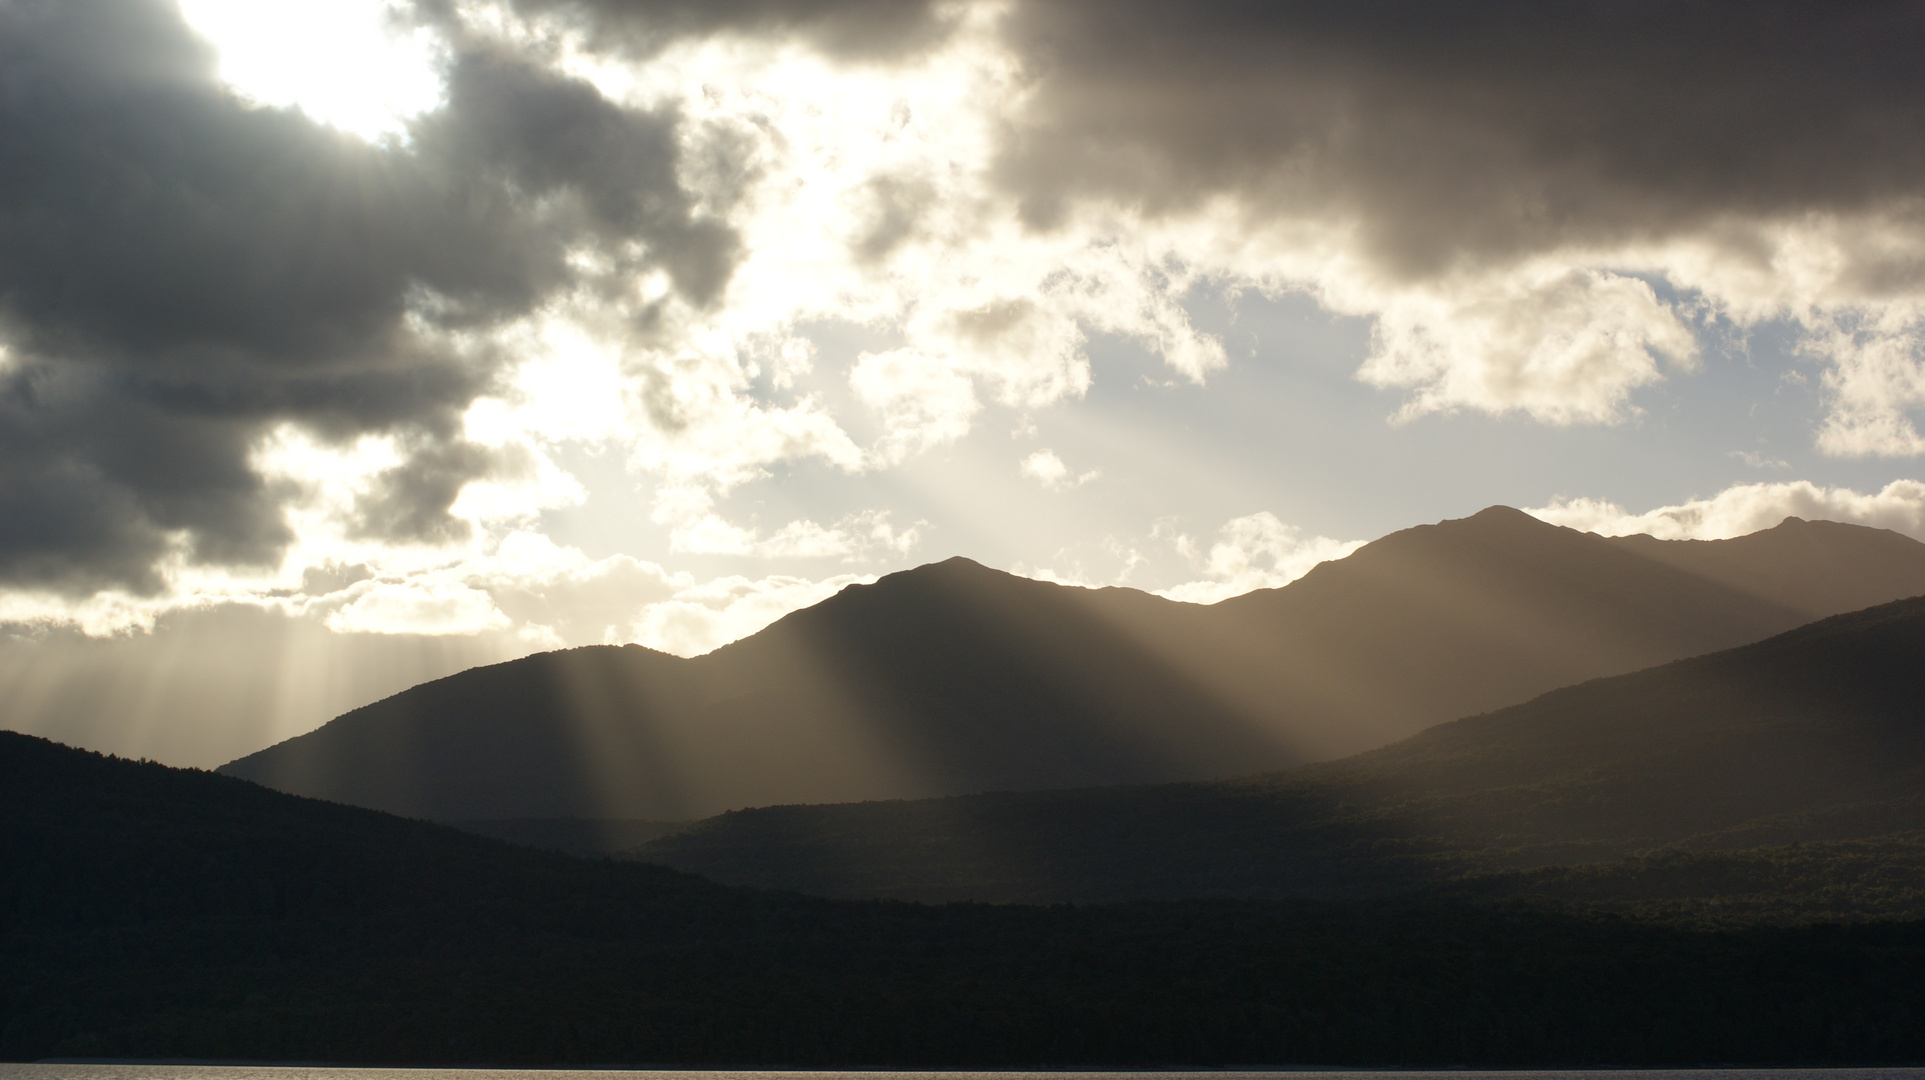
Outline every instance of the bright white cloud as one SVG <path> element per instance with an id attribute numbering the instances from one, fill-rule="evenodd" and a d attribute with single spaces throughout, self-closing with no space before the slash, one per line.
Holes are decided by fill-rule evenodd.
<path id="1" fill-rule="evenodd" d="M 1806 342 L 1807 351 L 1831 361 L 1822 379 L 1830 398 L 1830 410 L 1818 432 L 1818 445 L 1824 452 L 1840 456 L 1914 456 L 1925 452 L 1925 436 L 1921 436 L 1911 415 L 1925 408 L 1925 360 L 1921 359 L 1920 323 L 1906 312 L 1887 312 L 1873 324 L 1850 330 L 1837 321 L 1813 334 Z"/>
<path id="2" fill-rule="evenodd" d="M 1679 368 L 1690 368 L 1699 348 L 1692 332 L 1644 281 L 1590 269 L 1571 267 L 1539 270 L 1409 291 L 1386 299 L 1378 309 L 1374 351 L 1358 373 L 1369 384 L 1413 390 L 1402 416 L 1469 408 L 1495 413 L 1521 411 L 1549 423 L 1610 422 L 1621 417 L 1632 392 L 1663 377 L 1656 357 L 1663 355 Z"/>
<path id="3" fill-rule="evenodd" d="M 1082 485 L 1100 477 L 1100 470 L 1089 470 L 1075 474 L 1052 450 L 1045 448 L 1031 453 L 1020 462 L 1018 470 L 1019 474 L 1038 483 L 1048 490 L 1063 490 Z"/>
<path id="4" fill-rule="evenodd" d="M 936 446 L 955 441 L 970 431 L 971 420 L 980 408 L 971 380 L 948 364 L 908 348 L 881 353 L 863 353 L 850 373 L 850 382 L 858 397 L 880 415 L 886 430 L 875 451 L 876 459 L 885 464 L 897 463 Z"/>
<path id="5" fill-rule="evenodd" d="M 1164 589 L 1158 594 L 1174 600 L 1195 603 L 1212 603 L 1261 588 L 1278 588 L 1298 579 L 1322 562 L 1342 558 L 1364 545 L 1362 541 L 1340 541 L 1320 536 L 1304 538 L 1296 527 L 1288 525 L 1267 511 L 1230 520 L 1220 531 L 1222 539 L 1212 545 L 1206 555 L 1199 556 L 1194 541 L 1187 536 L 1176 536 L 1177 549 L 1199 564 L 1205 578 Z"/>
<path id="6" fill-rule="evenodd" d="M 1049 488 L 1057 488 L 1070 481 L 1070 470 L 1054 452 L 1048 449 L 1040 449 L 1023 459 L 1019 466 L 1019 473 Z"/>
<path id="7" fill-rule="evenodd" d="M 1776 526 L 1787 517 L 1835 521 L 1893 530 L 1925 541 L 1925 482 L 1899 479 L 1875 493 L 1861 493 L 1848 488 L 1824 488 L 1806 481 L 1736 485 L 1709 497 L 1633 515 L 1615 503 L 1591 498 L 1558 498 L 1546 507 L 1530 508 L 1525 511 L 1550 523 L 1609 536 L 1643 533 L 1669 540 L 1709 540 L 1733 538 Z"/>
<path id="8" fill-rule="evenodd" d="M 630 389 L 621 369 L 623 343 L 595 324 L 605 317 L 592 303 L 578 302 L 555 306 L 496 331 L 490 344 L 517 358 L 499 378 L 500 390 L 473 400 L 463 418 L 464 438 L 483 445 L 536 442 L 551 445 L 565 441 L 600 443 L 622 437 L 629 428 L 626 400 Z"/>

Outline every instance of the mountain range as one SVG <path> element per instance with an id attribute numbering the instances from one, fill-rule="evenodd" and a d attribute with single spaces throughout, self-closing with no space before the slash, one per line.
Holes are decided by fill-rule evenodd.
<path id="1" fill-rule="evenodd" d="M 1748 646 L 1553 691 L 1522 704 L 1436 726 L 1384 749 L 1281 773 L 1184 784 L 978 795 L 935 800 L 762 808 L 728 813 L 635 846 L 630 856 L 732 882 L 850 897 L 1049 902 L 1216 896 L 1366 897 L 1418 891 L 1680 908 L 1773 919 L 1925 916 L 1925 596 L 1823 620 Z"/>
<path id="2" fill-rule="evenodd" d="M 1759 640 L 1821 617 L 1925 592 L 1925 546 L 1892 532 L 1795 518 L 1752 536 L 1711 542 L 1598 537 L 1495 506 L 1471 517 L 1395 532 L 1290 584 L 1202 607 L 1123 588 L 1082 589 L 1011 576 L 956 558 L 853 587 L 715 652 L 686 660 L 634 646 L 577 649 L 471 670 L 354 710 L 311 732 L 225 765 L 221 771 L 291 792 L 441 821 L 559 818 L 689 820 L 736 808 L 1198 780 L 1283 769 L 1380 747 L 1436 723 L 1523 701 L 1558 687 Z"/>
<path id="3" fill-rule="evenodd" d="M 629 647 L 550 653 L 420 686 L 213 774 L 110 758 L 0 731 L 0 1058 L 320 1060 L 386 1065 L 646 1063 L 809 1066 L 1501 1065 L 1893 1063 L 1925 1055 L 1925 663 L 1925 597 L 1886 599 L 1920 584 L 1922 546 L 1885 532 L 1793 520 L 1754 536 L 1701 545 L 1593 537 L 1500 509 L 1390 536 L 1285 588 L 1207 607 L 1020 579 L 956 559 L 852 589 L 718 652 L 687 661 Z M 471 833 L 550 841 L 571 831 L 609 859 L 577 859 Z M 798 804 L 727 810 L 694 823 L 624 819 L 775 801 L 786 792 Z M 249 772 L 335 801 L 288 795 L 230 774 Z M 460 820 L 467 832 L 340 802 Z"/>

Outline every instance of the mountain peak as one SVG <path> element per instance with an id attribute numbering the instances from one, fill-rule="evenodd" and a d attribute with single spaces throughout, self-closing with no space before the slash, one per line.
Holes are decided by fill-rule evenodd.
<path id="1" fill-rule="evenodd" d="M 1000 579 L 1014 576 L 961 555 L 882 575 L 874 585 L 907 585 L 944 581 Z"/>
<path id="2" fill-rule="evenodd" d="M 1528 528 L 1536 530 L 1554 529 L 1558 527 L 1519 509 L 1497 503 L 1463 519 L 1448 519 L 1440 525 L 1463 524 L 1473 524 L 1481 527 Z"/>
<path id="3" fill-rule="evenodd" d="M 931 567 L 942 568 L 954 571 L 986 571 L 996 573 L 1001 573 L 965 556 L 957 555 L 935 563 L 925 564 L 925 567 Z"/>

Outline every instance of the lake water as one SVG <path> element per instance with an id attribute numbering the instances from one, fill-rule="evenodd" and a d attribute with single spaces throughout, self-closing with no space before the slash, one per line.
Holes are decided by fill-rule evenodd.
<path id="1" fill-rule="evenodd" d="M 348 1068 L 319 1066 L 81 1063 L 0 1064 L 0 1080 L 546 1080 L 820 1080 L 1134 1080 L 1167 1080 L 1182 1073 L 1201 1073 L 1224 1080 L 1263 1080 L 1274 1077 L 1290 1080 L 1394 1078 L 1398 1080 L 1546 1080 L 1638 1080 L 1925 1080 L 1925 1068 L 1855 1069 L 1773 1069 L 1429 1071 L 1328 1070 L 1300 1069 L 1269 1071 L 1200 1070 L 1085 1072 L 892 1071 L 602 1070 Z"/>

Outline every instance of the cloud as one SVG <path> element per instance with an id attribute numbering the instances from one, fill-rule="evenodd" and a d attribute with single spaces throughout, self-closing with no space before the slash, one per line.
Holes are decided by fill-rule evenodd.
<path id="1" fill-rule="evenodd" d="M 901 556 L 912 550 L 920 540 L 920 528 L 915 526 L 899 529 L 890 522 L 888 511 L 868 511 L 850 515 L 828 528 L 808 519 L 792 521 L 765 537 L 755 531 L 731 524 L 711 513 L 695 521 L 677 524 L 671 535 L 671 550 L 694 554 L 742 555 L 769 558 L 838 558 L 849 561 L 879 553 Z"/>
<path id="2" fill-rule="evenodd" d="M 959 439 L 969 431 L 972 418 L 980 408 L 971 380 L 952 366 L 911 349 L 898 349 L 884 353 L 862 353 L 850 374 L 850 383 L 859 399 L 880 414 L 885 430 L 874 454 L 882 463 L 895 463 L 939 445 Z"/>
<path id="3" fill-rule="evenodd" d="M 634 641 L 649 647 L 684 656 L 698 655 L 757 631 L 790 612 L 823 601 L 849 585 L 874 582 L 874 575 L 842 575 L 818 581 L 777 575 L 756 580 L 740 577 L 724 578 L 683 590 L 674 599 L 652 605 L 639 615 L 630 630 Z"/>
<path id="4" fill-rule="evenodd" d="M 1833 362 L 1822 381 L 1833 405 L 1819 430 L 1817 442 L 1822 451 L 1841 456 L 1905 456 L 1925 453 L 1925 437 L 1919 434 L 1910 413 L 1925 407 L 1925 361 L 1921 360 L 1920 316 L 1914 312 L 1886 312 L 1883 317 L 1853 328 L 1835 321 L 1819 330 L 1806 342 L 1806 350 Z"/>
<path id="5" fill-rule="evenodd" d="M 690 583 L 657 565 L 620 554 L 592 561 L 577 549 L 558 545 L 539 533 L 517 532 L 507 537 L 491 557 L 425 577 L 452 577 L 464 587 L 485 593 L 519 638 L 546 648 L 626 642 L 631 622 L 651 604 L 669 600 Z"/>
<path id="6" fill-rule="evenodd" d="M 499 610 L 485 591 L 469 587 L 435 582 L 421 584 L 407 582 L 377 584 L 325 618 L 327 628 L 336 632 L 359 633 L 450 635 L 472 635 L 485 631 L 506 629 L 512 622 Z"/>
<path id="7" fill-rule="evenodd" d="M 1858 208 L 1914 194 L 1925 151 L 1915 134 L 1925 115 L 1925 93 L 1906 74 L 1922 29 L 1915 9 L 1901 2 L 1860 5 L 1850 13 L 1776 7 L 1733 20 L 1727 12 L 1647 0 L 1607 6 L 1365 2 L 1333 8 L 1209 2 L 1180 6 L 1133 4 L 1125 14 L 1093 0 L 1034 0 L 1013 6 L 1004 33 L 1036 84 L 1011 130 L 999 173 L 1039 222 L 1060 214 L 1063 201 L 1089 192 L 1174 214 L 1229 195 L 1260 218 L 1326 215 L 1358 231 L 1356 248 L 1389 277 L 1410 281 L 1473 265 L 1502 265 L 1563 248 L 1695 230 L 1735 214 L 1756 218 Z"/>
<path id="8" fill-rule="evenodd" d="M 1416 391 L 1400 413 L 1404 417 L 1468 407 L 1496 413 L 1517 410 L 1551 423 L 1610 422 L 1620 417 L 1632 391 L 1662 378 L 1655 354 L 1665 355 L 1675 367 L 1689 370 L 1699 348 L 1691 331 L 1641 280 L 1590 270 L 1561 268 L 1549 273 L 1516 275 L 1493 282 L 1446 283 L 1433 290 L 1399 295 L 1380 310 L 1371 354 L 1358 375 L 1372 384 Z"/>
<path id="9" fill-rule="evenodd" d="M 179 556 L 273 567 L 291 542 L 286 497 L 319 479 L 276 485 L 252 468 L 261 444 L 292 424 L 339 443 L 380 433 L 409 448 L 349 509 L 351 534 L 405 543 L 461 544 L 474 525 L 453 507 L 481 487 L 534 491 L 516 478 L 555 467 L 546 441 L 587 438 L 624 442 L 635 469 L 662 477 L 661 520 L 675 521 L 776 463 L 817 455 L 846 470 L 889 465 L 960 436 L 984 400 L 1028 408 L 1083 394 L 1091 379 L 1083 341 L 1090 330 L 1142 337 L 1193 379 L 1224 363 L 1220 344 L 1194 330 L 1175 298 L 1191 279 L 1117 237 L 1033 237 L 1013 224 L 984 186 L 998 98 L 1012 88 L 991 40 L 995 14 L 969 5 L 664 5 L 646 13 L 590 4 L 418 5 L 413 53 L 436 57 L 439 95 L 409 118 L 403 142 L 373 147 L 284 110 L 257 107 L 221 84 L 218 71 L 257 82 L 267 76 L 221 66 L 162 6 L 40 3 L 14 8 L 51 87 L 69 122 L 8 134 L 53 180 L 13 198 L 18 220 L 113 232 L 72 260 L 113 289 L 47 285 L 52 255 L 16 243 L 6 287 L 18 398 L 63 379 L 98 390 L 100 364 L 141 369 L 111 391 L 154 414 L 149 445 L 225 439 L 224 472 L 184 461 L 171 475 L 223 484 L 158 506 L 166 492 L 115 465 L 85 421 L 106 411 L 95 401 L 74 406 L 64 447 L 31 430 L 21 440 L 75 464 L 100 486 L 88 508 L 119 508 L 111 521 L 66 514 L 73 527 L 118 534 L 24 551 L 21 578 L 46 578 L 48 560 L 72 562 L 67 588 L 166 588 L 154 567 Z M 825 317 L 894 324 L 911 346 L 850 371 L 851 386 L 884 423 L 877 445 L 858 451 L 820 399 L 756 400 L 744 350 L 760 339 L 782 342 L 775 386 L 786 390 L 808 366 L 796 323 Z M 588 434 L 551 424 L 506 436 L 465 429 L 526 406 L 530 339 L 551 353 L 586 347 L 613 357 L 625 416 Z M 177 192 L 176 204 L 97 214 L 102 177 L 68 183 L 101 160 L 119 166 L 125 187 Z M 147 145 L 128 131 L 188 131 L 187 144 Z M 927 68 L 913 74 L 872 64 L 912 56 Z M 74 235 L 40 245 L 72 254 Z"/>
<path id="10" fill-rule="evenodd" d="M 188 32 L 172 5 L 155 2 L 25 0 L 0 9 L 0 132 L 10 163 L 0 179 L 0 332 L 11 358 L 0 378 L 0 444 L 17 479 L 0 486 L 0 520 L 25 523 L 0 531 L 0 580 L 83 593 L 109 587 L 155 593 L 167 561 L 271 568 L 294 537 L 281 518 L 291 487 L 268 483 L 251 462 L 267 433 L 290 422 L 332 441 L 378 432 L 405 436 L 418 450 L 365 509 L 359 528 L 409 541 L 460 533 L 444 514 L 459 483 L 511 460 L 463 446 L 457 417 L 496 378 L 506 358 L 474 337 L 584 283 L 603 290 L 661 273 L 676 304 L 710 304 L 727 282 L 737 245 L 728 226 L 703 217 L 680 185 L 676 114 L 618 107 L 583 82 L 486 46 L 449 52 L 445 103 L 411 125 L 409 145 L 372 146 L 287 110 L 255 106 L 221 84 L 211 52 Z"/>
<path id="11" fill-rule="evenodd" d="M 577 548 L 559 545 L 539 533 L 520 531 L 509 534 L 491 553 L 450 565 L 347 584 L 336 593 L 294 598 L 289 608 L 320 618 L 329 630 L 400 635 L 498 635 L 521 643 L 524 650 L 635 642 L 681 655 L 695 655 L 757 631 L 778 617 L 823 599 L 850 583 L 875 580 L 872 575 L 837 575 L 819 580 L 780 575 L 756 579 L 737 575 L 702 581 L 623 554 L 592 561 Z M 914 544 L 916 530 L 895 530 L 882 514 L 853 515 L 831 531 L 806 523 L 749 543 L 787 546 L 781 557 L 853 556 L 865 547 Z"/>
<path id="12" fill-rule="evenodd" d="M 1302 537 L 1299 530 L 1267 512 L 1232 519 L 1221 528 L 1222 540 L 1212 545 L 1206 556 L 1199 557 L 1189 536 L 1177 536 L 1178 550 L 1200 566 L 1205 578 L 1158 591 L 1158 595 L 1184 602 L 1209 604 L 1260 588 L 1277 588 L 1295 581 L 1321 562 L 1342 558 L 1364 545 L 1362 541 L 1339 541 L 1324 537 Z"/>
<path id="13" fill-rule="evenodd" d="M 924 0 L 656 0 L 644 6 L 613 0 L 510 0 L 510 7 L 522 17 L 550 19 L 583 34 L 595 48 L 620 51 L 638 59 L 651 56 L 675 41 L 721 33 L 781 37 L 799 37 L 831 55 L 851 59 L 897 58 L 915 53 L 941 39 L 955 21 L 945 5 Z"/>
<path id="14" fill-rule="evenodd" d="M 1741 460 L 1752 469 L 1785 469 L 1790 467 L 1790 463 L 1785 460 L 1771 457 L 1761 451 L 1731 451 L 1725 456 Z"/>
<path id="15" fill-rule="evenodd" d="M 1055 492 L 1082 485 L 1100 477 L 1100 470 L 1090 470 L 1075 475 L 1064 462 L 1051 450 L 1046 448 L 1034 452 L 1023 459 L 1019 465 L 1019 474 L 1038 483 L 1045 488 Z"/>
<path id="16" fill-rule="evenodd" d="M 1095 333 L 1141 340 L 1184 376 L 1199 380 L 1225 362 L 1220 341 L 1195 329 L 1179 301 L 1198 277 L 1165 261 L 1166 247 L 1139 243 L 1128 219 L 1048 236 L 1024 228 L 988 178 L 1004 102 L 1020 92 L 996 37 L 996 14 L 986 6 L 948 5 L 945 37 L 914 53 L 914 65 L 839 64 L 789 38 L 727 36 L 666 46 L 641 70 L 596 53 L 594 37 L 567 38 L 575 62 L 611 94 L 638 107 L 677 107 L 688 131 L 727 146 L 739 166 L 725 217 L 743 241 L 726 302 L 698 331 L 737 349 L 753 341 L 788 342 L 823 322 L 865 327 L 888 343 L 868 348 L 840 375 L 881 428 L 866 449 L 866 467 L 886 468 L 962 437 L 986 408 L 1035 409 L 1082 395 L 1092 382 L 1085 342 Z M 797 365 L 784 363 L 776 388 L 794 387 Z"/>
<path id="17" fill-rule="evenodd" d="M 1825 488 L 1806 481 L 1735 485 L 1709 497 L 1633 515 L 1615 503 L 1586 497 L 1554 499 L 1550 505 L 1525 511 L 1550 523 L 1611 536 L 1644 533 L 1668 540 L 1711 540 L 1731 538 L 1770 528 L 1793 516 L 1811 520 L 1829 520 L 1893 530 L 1925 541 L 1925 485 L 1915 480 L 1897 480 L 1868 495 L 1848 488 Z"/>
<path id="18" fill-rule="evenodd" d="M 435 543 L 469 538 L 471 523 L 449 512 L 470 483 L 494 472 L 502 456 L 471 443 L 437 443 L 418 448 L 407 459 L 372 478 L 371 486 L 354 505 L 353 526 L 356 535 Z"/>
<path id="19" fill-rule="evenodd" d="M 995 410 L 1035 413 L 1090 392 L 1092 340 L 1131 340 L 1188 382 L 1205 383 L 1229 357 L 1185 310 L 1197 291 L 1299 293 L 1375 325 L 1358 377 L 1388 392 L 1398 418 L 1476 410 L 1561 425 L 1622 423 L 1657 384 L 1693 370 L 1706 326 L 1787 325 L 1822 369 L 1818 448 L 1845 456 L 1925 453 L 1920 326 L 1925 306 L 1925 90 L 1911 74 L 1925 27 L 1904 4 L 1728 13 L 1642 0 L 1613 5 L 1099 5 L 1083 0 L 997 2 L 418 0 L 405 38 L 420 81 L 395 138 L 375 145 L 270 103 L 305 99 L 225 85 L 256 79 L 213 53 L 163 0 L 17 0 L 0 8 L 0 428 L 0 581 L 13 611 L 66 612 L 97 627 L 217 596 L 266 598 L 321 563 L 361 565 L 393 591 L 345 620 L 445 606 L 451 626 L 493 619 L 458 590 L 547 511 L 588 501 L 566 463 L 607 451 L 627 463 L 674 549 L 762 558 L 890 558 L 909 550 L 916 528 L 817 515 L 759 529 L 718 511 L 728 493 L 803 460 L 848 474 L 882 470 L 961 439 Z M 1259 529 L 1201 562 L 1216 589 L 1297 558 Z M 859 329 L 855 361 L 811 339 L 824 324 Z M 1070 467 L 1032 456 L 1030 479 L 1067 485 Z M 507 615 L 575 641 L 564 621 Z"/>
<path id="20" fill-rule="evenodd" d="M 1523 412 L 1549 423 L 1606 423 L 1625 417 L 1633 392 L 1662 378 L 1657 355 L 1688 371 L 1694 350 L 1686 319 L 1630 272 L 1672 285 L 1696 306 L 1745 326 L 1780 317 L 1806 322 L 1818 337 L 1835 317 L 1886 322 L 1925 299 L 1925 218 L 1917 198 L 1925 175 L 1925 88 L 1907 74 L 1925 33 L 1916 9 L 1896 1 L 1855 6 L 1850 13 L 1786 6 L 1731 13 L 1649 0 L 1609 5 L 1474 3 L 1259 5 L 1226 2 L 1116 7 L 1087 0 L 1027 0 L 1009 8 L 1002 39 L 1028 79 L 999 144 L 993 174 L 1035 227 L 1074 230 L 1091 207 L 1110 207 L 1195 232 L 1182 254 L 1227 275 L 1311 292 L 1334 310 L 1378 319 L 1377 349 L 1359 372 L 1369 383 L 1411 392 L 1400 415 L 1464 408 Z M 1893 334 L 1832 353 L 1833 413 L 1820 435 L 1820 448 L 1838 454 L 1916 454 L 1923 448 L 1903 410 L 1918 408 L 1916 339 Z"/>
<path id="21" fill-rule="evenodd" d="M 726 224 L 697 213 L 695 196 L 680 187 L 678 121 L 673 111 L 627 109 L 606 98 L 592 85 L 490 44 L 457 54 L 447 73 L 448 105 L 411 125 L 418 160 L 441 175 L 443 184 L 462 176 L 483 195 L 499 200 L 493 208 L 505 220 L 538 205 L 540 222 L 567 239 L 596 239 L 607 263 L 596 268 L 599 276 L 625 282 L 656 268 L 665 271 L 678 292 L 699 307 L 714 302 L 727 282 L 737 255 L 738 238 Z"/>
<path id="22" fill-rule="evenodd" d="M 429 32 L 395 33 L 387 0 L 285 0 L 269 5 L 240 0 L 181 0 L 182 13 L 199 34 L 218 42 L 220 75 L 226 83 L 242 88 L 250 100 L 271 106 L 298 107 L 321 122 L 370 138 L 404 138 L 408 119 L 439 106 L 444 91 L 433 65 L 437 43 Z M 341 78 L 340 56 L 356 56 L 354 78 Z"/>

